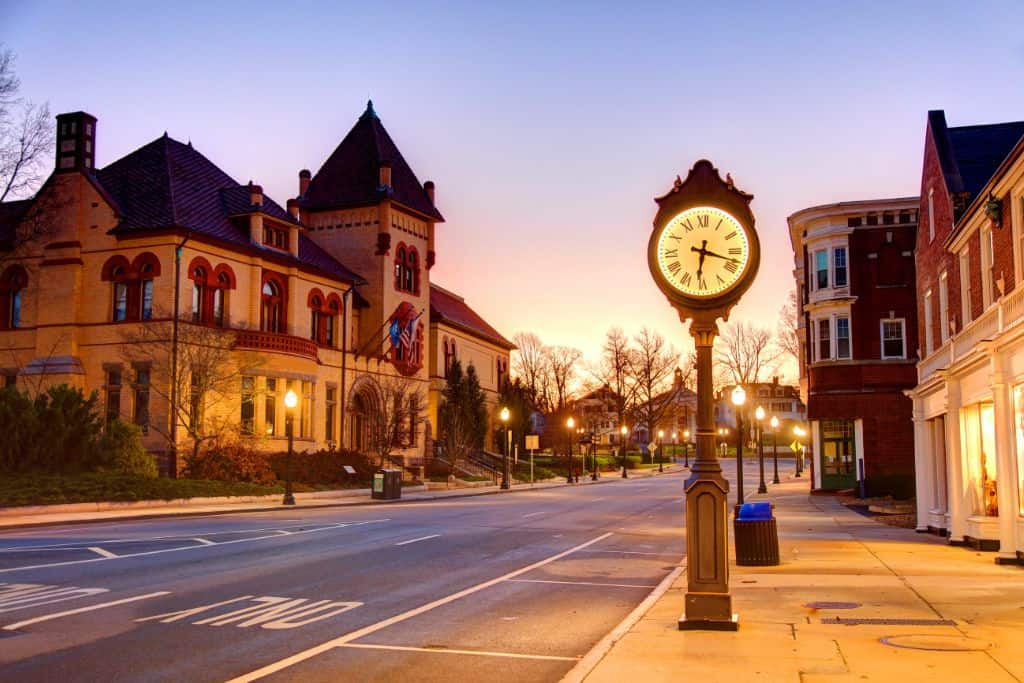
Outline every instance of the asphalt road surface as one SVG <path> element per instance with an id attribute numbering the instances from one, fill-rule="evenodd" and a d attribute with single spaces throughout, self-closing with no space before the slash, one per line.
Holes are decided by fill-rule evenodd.
<path id="1" fill-rule="evenodd" d="M 15 681 L 239 681 L 243 680 L 418 681 L 557 681 L 681 562 L 685 549 L 682 489 L 685 473 L 626 480 L 607 476 L 602 484 L 435 501 L 57 527 L 0 534 L 0 679 Z"/>

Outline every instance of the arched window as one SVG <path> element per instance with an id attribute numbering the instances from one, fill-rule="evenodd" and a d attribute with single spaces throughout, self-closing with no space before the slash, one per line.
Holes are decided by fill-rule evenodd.
<path id="1" fill-rule="evenodd" d="M 418 253 L 414 247 L 409 247 L 407 254 L 407 275 L 408 281 L 406 291 L 417 294 L 419 293 L 419 270 Z"/>
<path id="2" fill-rule="evenodd" d="M 225 326 L 227 314 L 227 290 L 235 288 L 234 274 L 226 264 L 220 264 L 214 269 L 205 258 L 198 256 L 192 260 L 187 276 L 193 281 L 192 300 L 192 321 L 196 323 L 219 326 Z"/>
<path id="3" fill-rule="evenodd" d="M 337 297 L 332 295 L 328 302 L 327 314 L 323 316 L 324 324 L 323 344 L 330 347 L 334 346 L 336 320 L 337 320 L 340 310 L 340 303 Z"/>
<path id="4" fill-rule="evenodd" d="M 283 289 L 275 279 L 265 279 L 262 290 L 262 303 L 261 330 L 269 332 L 284 333 L 285 329 L 284 302 Z"/>
<path id="5" fill-rule="evenodd" d="M 123 321 L 127 319 L 128 309 L 128 288 L 126 268 L 117 265 L 112 271 L 112 275 L 114 279 L 113 292 L 113 317 L 114 321 Z"/>
<path id="6" fill-rule="evenodd" d="M 418 253 L 415 247 L 400 243 L 395 252 L 395 290 L 419 294 L 419 264 Z"/>
<path id="7" fill-rule="evenodd" d="M 396 249 L 395 264 L 395 289 L 401 291 L 404 289 L 404 285 L 406 278 L 406 247 L 401 243 Z"/>
<path id="8" fill-rule="evenodd" d="M 156 256 L 148 251 L 135 257 L 131 263 L 124 255 L 112 256 L 104 265 L 102 271 L 102 279 L 112 282 L 112 311 L 111 316 L 114 321 L 141 320 L 149 320 L 153 317 L 154 295 L 154 279 L 160 275 L 161 270 L 160 263 Z"/>
<path id="9" fill-rule="evenodd" d="M 213 323 L 222 328 L 225 322 L 225 315 L 227 290 L 233 286 L 230 276 L 226 272 L 222 272 L 217 275 L 217 285 L 213 292 Z"/>
<path id="10" fill-rule="evenodd" d="M 206 284 L 208 276 L 207 270 L 201 266 L 196 266 L 189 275 L 193 281 L 192 302 L 192 322 L 201 322 L 203 319 L 203 309 L 206 297 Z"/>
<path id="11" fill-rule="evenodd" d="M 19 265 L 7 267 L 0 279 L 0 329 L 15 329 L 21 326 L 21 317 L 23 294 L 23 290 L 27 287 L 28 279 L 27 273 L 23 267 Z"/>
<path id="12" fill-rule="evenodd" d="M 310 321 L 311 319 L 311 331 L 310 338 L 314 341 L 319 342 L 322 335 L 321 329 L 322 321 L 322 315 L 321 311 L 322 303 L 321 299 L 317 295 L 310 298 L 309 304 L 311 309 Z"/>

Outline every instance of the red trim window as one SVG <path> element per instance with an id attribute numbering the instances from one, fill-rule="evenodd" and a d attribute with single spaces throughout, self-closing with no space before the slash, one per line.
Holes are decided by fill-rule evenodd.
<path id="1" fill-rule="evenodd" d="M 396 290 L 403 291 L 418 295 L 420 290 L 419 283 L 420 277 L 418 252 L 414 246 L 399 243 L 395 253 L 394 278 L 394 285 Z"/>
<path id="2" fill-rule="evenodd" d="M 287 281 L 283 275 L 264 270 L 262 279 L 261 298 L 261 330 L 266 332 L 285 333 L 287 329 Z"/>
<path id="3" fill-rule="evenodd" d="M 341 308 L 341 301 L 337 294 L 323 295 L 319 289 L 314 288 L 310 292 L 307 300 L 310 311 L 310 339 L 322 346 L 330 347 L 334 346 L 336 324 Z"/>
<path id="4" fill-rule="evenodd" d="M 149 251 L 136 256 L 130 263 L 124 255 L 116 255 L 107 260 L 102 269 L 101 276 L 103 280 L 112 282 L 112 320 L 116 322 L 125 321 L 150 320 L 153 315 L 154 291 L 154 279 L 160 275 L 161 269 L 159 259 Z"/>
<path id="5" fill-rule="evenodd" d="M 214 268 L 203 257 L 195 257 L 189 266 L 188 277 L 193 281 L 192 300 L 192 322 L 222 327 L 226 324 L 227 292 L 235 287 L 235 275 L 228 265 L 221 264 Z"/>
<path id="6" fill-rule="evenodd" d="M 21 324 L 21 319 L 23 292 L 28 283 L 28 273 L 21 265 L 12 265 L 7 268 L 0 277 L 0 329 L 10 330 L 19 328 Z"/>
<path id="7" fill-rule="evenodd" d="M 264 225 L 263 232 L 263 244 L 277 249 L 284 250 L 288 250 L 288 236 L 287 231 Z"/>

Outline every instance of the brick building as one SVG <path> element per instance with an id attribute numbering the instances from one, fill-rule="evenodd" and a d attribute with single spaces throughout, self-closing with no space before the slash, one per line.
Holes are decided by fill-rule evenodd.
<path id="1" fill-rule="evenodd" d="M 394 439 L 395 462 L 410 465 L 430 452 L 441 376 L 455 356 L 474 364 L 492 405 L 508 370 L 510 344 L 457 296 L 433 286 L 429 274 L 435 260 L 435 228 L 443 219 L 434 204 L 434 184 L 418 180 L 370 105 L 315 175 L 304 169 L 298 173 L 298 194 L 282 208 L 253 183 L 239 184 L 191 145 L 162 136 L 102 168 L 96 168 L 97 119 L 83 111 L 57 116 L 57 157 L 54 171 L 34 199 L 0 204 L 0 374 L 5 385 L 33 391 L 61 383 L 100 393 L 108 415 L 142 426 L 145 446 L 158 454 L 187 448 L 196 424 L 226 423 L 259 448 L 282 449 L 285 441 L 285 394 L 291 389 L 299 398 L 294 421 L 297 451 L 337 446 L 368 450 L 371 423 L 384 399 L 389 379 L 408 382 L 418 397 Z M 165 353 L 144 342 L 148 331 L 172 325 L 179 331 L 175 352 L 214 337 L 228 347 L 237 382 L 215 402 L 197 396 L 197 373 L 186 366 L 173 381 Z M 181 463 L 164 458 L 162 469 L 173 474 Z M 150 349 L 147 359 L 132 360 L 132 350 Z"/>
<path id="2" fill-rule="evenodd" d="M 923 351 L 916 387 L 907 393 L 914 401 L 914 422 L 918 529 L 948 535 L 951 543 L 999 551 L 998 561 L 1017 561 L 1024 551 L 1024 505 L 1021 475 L 1024 471 L 1024 286 L 1024 150 L 1024 122 L 948 127 L 942 110 L 928 113 L 923 156 L 917 259 L 920 331 Z"/>
<path id="3" fill-rule="evenodd" d="M 801 386 L 806 388 L 814 489 L 851 489 L 863 481 L 869 494 L 911 489 L 914 467 L 911 401 L 902 393 L 916 383 L 914 365 L 918 357 L 914 254 L 919 199 L 911 198 L 843 202 L 804 209 L 788 217 L 801 315 Z"/>

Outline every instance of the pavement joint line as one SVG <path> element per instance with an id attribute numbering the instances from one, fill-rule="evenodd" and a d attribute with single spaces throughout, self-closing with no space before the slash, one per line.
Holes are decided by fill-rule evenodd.
<path id="1" fill-rule="evenodd" d="M 543 580 L 537 579 L 510 579 L 509 582 L 539 583 L 546 584 L 578 585 L 589 586 L 610 587 L 633 588 L 640 588 L 653 589 L 658 587 L 655 585 L 626 584 L 598 582 L 578 581 Z"/>
<path id="2" fill-rule="evenodd" d="M 86 549 L 97 554 L 106 559 L 118 558 L 118 555 L 106 550 L 101 547 L 95 546 L 91 546 Z"/>
<path id="3" fill-rule="evenodd" d="M 25 620 L 4 626 L 2 630 L 9 631 L 13 631 L 36 623 L 64 617 L 114 606 L 161 596 L 170 594 L 170 591 L 158 591 L 156 592 L 112 601 L 41 616 Z"/>
<path id="4" fill-rule="evenodd" d="M 73 560 L 37 565 L 33 565 L 0 569 L 0 574 L 21 571 L 106 561 L 162 554 L 208 548 L 212 546 L 198 545 L 190 545 L 112 556 L 114 557 L 100 557 L 81 560 Z M 282 537 L 278 533 L 269 535 L 235 539 L 213 544 L 213 546 L 223 546 Z M 307 534 L 330 529 L 348 528 L 357 524 L 343 524 L 329 527 L 322 527 L 292 532 L 287 532 L 291 535 Z M 375 520 L 375 522 L 391 521 L 389 520 Z M 373 522 L 365 522 L 362 524 L 368 524 Z"/>
<path id="5" fill-rule="evenodd" d="M 333 649 L 351 642 L 459 599 L 547 565 L 604 540 L 614 534 L 607 532 L 588 541 L 539 561 L 490 580 L 478 584 L 338 637 L 255 670 L 232 679 L 227 683 L 247 683 L 277 672 Z"/>
<path id="6" fill-rule="evenodd" d="M 581 683 L 604 658 L 616 643 L 637 624 L 640 620 L 671 587 L 678 578 L 686 569 L 685 558 L 678 567 L 667 574 L 654 590 L 610 632 L 600 641 L 563 677 L 559 683 Z"/>
<path id="7" fill-rule="evenodd" d="M 439 537 L 441 534 L 433 534 L 408 540 L 400 542 L 393 544 L 396 546 L 402 546 L 430 539 Z"/>
<path id="8" fill-rule="evenodd" d="M 538 655 L 502 652 L 456 649 L 402 646 L 370 644 L 345 643 L 337 647 L 371 649 L 442 654 L 468 655 L 552 661 L 579 661 L 579 657 L 573 657 L 549 655 Z"/>

